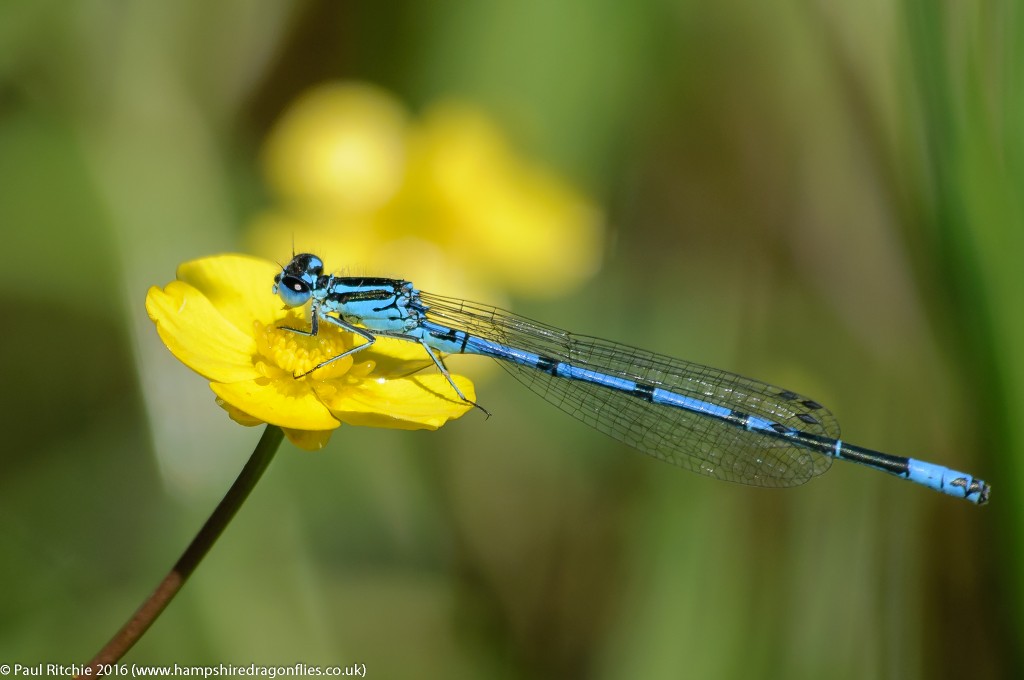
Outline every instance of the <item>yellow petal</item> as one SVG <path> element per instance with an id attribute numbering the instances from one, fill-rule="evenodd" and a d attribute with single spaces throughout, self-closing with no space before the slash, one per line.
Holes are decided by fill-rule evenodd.
<path id="1" fill-rule="evenodd" d="M 271 324 L 282 316 L 283 305 L 279 297 L 272 293 L 273 279 L 281 270 L 280 266 L 267 260 L 243 255 L 227 254 L 198 259 L 181 264 L 177 271 L 177 279 L 187 283 L 201 292 L 222 315 L 244 333 L 251 335 L 252 323 L 254 319 L 266 324 Z"/>
<path id="2" fill-rule="evenodd" d="M 516 289 L 535 296 L 553 296 L 562 294 L 594 275 L 599 268 L 602 254 L 602 217 L 600 212 L 552 175 L 524 165 L 485 192 L 479 192 L 483 201 L 475 202 L 468 198 L 462 202 L 463 219 L 474 225 L 475 242 L 466 243 L 478 257 L 470 262 L 485 263 L 486 270 Z M 523 258 L 529 258 L 531 267 L 522 267 Z"/>
<path id="3" fill-rule="evenodd" d="M 535 296 L 560 295 L 593 275 L 599 267 L 603 249 L 603 217 L 598 208 L 558 176 L 514 152 L 500 129 L 476 107 L 456 102 L 446 102 L 433 106 L 421 123 L 410 132 L 409 178 L 401 196 L 417 207 L 415 223 L 437 241 L 447 243 L 449 254 L 462 261 L 461 266 L 478 278 L 496 281 Z M 523 267 L 524 258 L 531 266 Z M 433 206 L 430 212 L 423 205 Z"/>
<path id="4" fill-rule="evenodd" d="M 194 371 L 213 381 L 230 382 L 250 380 L 259 376 L 252 362 L 257 347 L 251 331 L 246 334 L 227 320 L 202 293 L 186 283 L 174 280 L 163 289 L 152 287 L 147 294 L 146 305 L 149 316 L 155 322 L 161 339 L 175 356 Z"/>
<path id="5" fill-rule="evenodd" d="M 334 430 L 318 431 L 296 430 L 288 428 L 282 428 L 287 438 L 296 446 L 305 450 L 314 451 L 322 449 L 328 442 Z"/>
<path id="6" fill-rule="evenodd" d="M 379 336 L 371 348 L 356 355 L 356 361 L 374 361 L 374 373 L 391 378 L 400 378 L 422 370 L 434 364 L 422 346 L 417 342 Z"/>
<path id="7" fill-rule="evenodd" d="M 329 430 L 337 428 L 339 423 L 321 402 L 311 388 L 312 381 L 296 381 L 289 377 L 285 380 L 251 380 L 229 384 L 211 383 L 211 388 L 220 399 L 246 414 L 267 423 L 297 430 Z"/>
<path id="8" fill-rule="evenodd" d="M 365 426 L 404 429 L 436 429 L 451 419 L 459 417 L 468 411 L 473 406 L 459 399 L 446 379 L 441 374 L 434 374 L 389 380 L 368 381 L 333 392 L 329 384 L 322 384 L 316 388 L 319 397 L 336 418 L 347 424 Z M 475 393 L 472 383 L 462 376 L 452 376 L 455 383 L 468 399 L 475 400 Z"/>
<path id="9" fill-rule="evenodd" d="M 257 419 L 227 403 L 222 399 L 218 397 L 215 402 L 225 410 L 231 419 L 240 424 L 247 427 L 251 427 L 264 424 L 264 421 Z"/>
<path id="10" fill-rule="evenodd" d="M 404 172 L 404 153 L 405 113 L 400 104 L 388 93 L 370 85 L 355 83 L 343 84 L 333 83 L 314 88 L 300 97 L 275 127 L 266 143 L 264 166 L 269 180 L 285 198 L 300 204 L 314 205 L 349 214 L 375 210 L 392 196 L 401 182 Z"/>

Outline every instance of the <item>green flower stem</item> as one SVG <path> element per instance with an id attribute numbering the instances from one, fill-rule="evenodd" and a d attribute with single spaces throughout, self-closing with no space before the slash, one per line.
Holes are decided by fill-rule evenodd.
<path id="1" fill-rule="evenodd" d="M 103 665 L 118 661 L 141 637 L 178 592 L 226 527 L 261 477 L 275 454 L 283 438 L 283 431 L 278 427 L 268 425 L 247 463 L 227 493 L 173 567 L 149 597 L 144 601 L 131 618 L 95 656 L 90 663 L 91 677 L 96 677 Z"/>

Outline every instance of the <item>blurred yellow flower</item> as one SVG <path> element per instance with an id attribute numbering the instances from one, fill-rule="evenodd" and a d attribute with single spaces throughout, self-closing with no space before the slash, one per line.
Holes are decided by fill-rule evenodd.
<path id="1" fill-rule="evenodd" d="M 293 240 L 300 250 L 313 250 L 327 261 L 347 263 L 358 272 L 411 279 L 424 288 L 493 300 L 502 298 L 506 291 L 535 296 L 555 296 L 591 278 L 600 264 L 604 217 L 592 203 L 553 173 L 515 153 L 497 126 L 478 109 L 466 103 L 450 102 L 433 105 L 420 120 L 411 120 L 401 104 L 385 91 L 366 84 L 334 83 L 316 87 L 298 99 L 281 119 L 266 141 L 264 163 L 268 181 L 281 203 L 256 221 L 250 238 L 254 250 L 276 258 L 291 251 Z"/>
<path id="2" fill-rule="evenodd" d="M 236 255 L 223 255 L 186 262 L 179 267 L 176 279 L 163 288 L 151 287 L 145 304 L 163 342 L 179 360 L 207 379 L 220 404 L 234 420 L 245 425 L 267 423 L 280 426 L 294 444 L 310 450 L 322 448 L 339 424 L 410 429 L 435 429 L 472 408 L 456 397 L 446 379 L 438 373 L 416 373 L 434 365 L 417 344 L 382 337 L 370 348 L 339 360 L 300 379 L 294 377 L 364 340 L 329 324 L 320 324 L 318 336 L 308 337 L 285 330 L 278 326 L 309 327 L 302 309 L 283 310 L 281 300 L 270 292 L 273 280 L 281 267 L 264 260 Z M 469 400 L 476 400 L 472 383 L 461 376 L 451 376 Z"/>
<path id="3" fill-rule="evenodd" d="M 405 157 L 405 114 L 387 94 L 371 86 L 355 85 L 344 87 L 325 87 L 306 94 L 288 111 L 267 140 L 264 151 L 264 168 L 269 182 L 281 199 L 305 212 L 322 212 L 339 215 L 364 213 L 377 210 L 393 196 L 401 184 Z"/>

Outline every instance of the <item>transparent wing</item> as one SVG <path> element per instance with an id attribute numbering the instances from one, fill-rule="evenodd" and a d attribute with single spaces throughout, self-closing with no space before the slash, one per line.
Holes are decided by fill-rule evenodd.
<path id="1" fill-rule="evenodd" d="M 701 474 L 725 480 L 767 487 L 797 486 L 829 469 L 831 458 L 783 439 L 745 430 L 722 419 L 648 401 L 626 393 L 586 382 L 567 379 L 509 361 L 498 361 L 510 374 L 549 402 L 583 422 L 644 453 Z M 613 376 L 647 384 L 820 437 L 839 438 L 839 426 L 831 412 L 813 400 L 793 392 L 735 374 L 589 336 L 578 336 L 496 308 L 421 292 L 421 300 L 430 307 L 426 316 L 432 321 L 498 343 Z"/>

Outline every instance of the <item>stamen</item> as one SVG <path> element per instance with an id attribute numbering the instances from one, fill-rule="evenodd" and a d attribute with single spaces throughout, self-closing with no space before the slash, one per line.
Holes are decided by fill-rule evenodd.
<path id="1" fill-rule="evenodd" d="M 273 325 L 266 325 L 254 321 L 254 332 L 261 360 L 256 361 L 259 370 L 268 378 L 281 378 L 285 374 L 295 376 L 308 372 L 319 364 L 340 354 L 353 346 L 352 335 L 326 324 L 320 324 L 318 336 L 307 336 Z M 316 380 L 335 379 L 346 375 L 353 366 L 353 358 L 349 356 L 330 363 L 307 377 Z M 301 322 L 290 324 L 301 329 Z M 282 325 L 289 325 L 286 320 Z"/>

